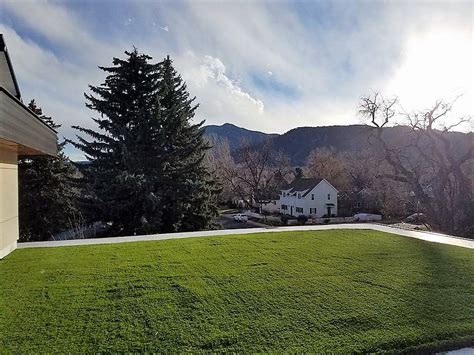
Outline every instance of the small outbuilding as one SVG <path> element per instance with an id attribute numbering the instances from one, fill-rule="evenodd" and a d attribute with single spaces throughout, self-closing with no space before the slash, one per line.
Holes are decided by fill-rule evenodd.
<path id="1" fill-rule="evenodd" d="M 55 131 L 47 125 L 23 103 L 20 92 L 3 36 L 0 33 L 0 259 L 5 256 L 16 248 L 19 235 L 18 194 L 18 155 L 50 155 L 55 156 L 57 152 L 57 136 Z"/>

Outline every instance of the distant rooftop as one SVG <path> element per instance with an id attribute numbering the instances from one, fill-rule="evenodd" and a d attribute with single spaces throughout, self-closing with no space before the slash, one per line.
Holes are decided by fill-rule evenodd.
<path id="1" fill-rule="evenodd" d="M 302 196 L 306 196 L 307 193 L 316 186 L 324 179 L 321 178 L 298 178 L 289 184 L 283 187 L 282 186 L 282 190 L 290 190 L 289 193 L 306 191 L 306 193 Z"/>

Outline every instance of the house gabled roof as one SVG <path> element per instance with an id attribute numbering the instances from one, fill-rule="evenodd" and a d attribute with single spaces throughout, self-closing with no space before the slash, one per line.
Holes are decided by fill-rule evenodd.
<path id="1" fill-rule="evenodd" d="M 282 187 L 282 190 L 290 190 L 289 193 L 301 192 L 306 191 L 304 195 L 302 196 L 304 196 L 316 186 L 324 179 L 321 178 L 300 178 L 296 179 L 291 183 L 287 185 Z"/>
<path id="2" fill-rule="evenodd" d="M 21 100 L 21 95 L 16 77 L 13 68 L 7 49 L 4 39 L 2 34 L 0 34 L 0 87 L 4 88 L 19 100 Z"/>
<path id="3" fill-rule="evenodd" d="M 320 184 L 323 180 L 325 181 L 332 187 L 337 191 L 338 190 L 333 187 L 333 185 L 329 183 L 326 179 L 322 178 L 298 178 L 300 179 L 296 179 L 291 183 L 287 185 L 282 187 L 281 190 L 289 190 L 288 193 L 292 194 L 296 194 L 296 192 L 303 192 L 305 193 L 301 196 L 304 197 L 315 187 Z"/>

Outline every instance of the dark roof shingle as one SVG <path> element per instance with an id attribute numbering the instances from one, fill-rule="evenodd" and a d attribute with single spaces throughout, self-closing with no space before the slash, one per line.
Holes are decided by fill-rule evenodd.
<path id="1" fill-rule="evenodd" d="M 289 193 L 292 193 L 298 191 L 303 191 L 307 190 L 303 197 L 307 195 L 309 192 L 311 190 L 320 183 L 323 179 L 321 178 L 298 178 L 300 179 L 296 179 L 291 183 L 287 185 L 282 187 L 282 190 L 290 190 Z"/>

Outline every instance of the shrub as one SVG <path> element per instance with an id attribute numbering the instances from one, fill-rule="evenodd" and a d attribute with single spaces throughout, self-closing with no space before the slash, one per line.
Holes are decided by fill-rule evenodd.
<path id="1" fill-rule="evenodd" d="M 298 222 L 303 225 L 307 222 L 308 218 L 306 215 L 299 215 L 297 218 Z"/>
<path id="2" fill-rule="evenodd" d="M 280 218 L 281 221 L 283 225 L 287 225 L 288 223 L 288 216 L 286 215 L 282 215 Z"/>
<path id="3" fill-rule="evenodd" d="M 330 221 L 330 219 L 329 218 L 325 218 L 324 221 L 324 223 L 328 224 Z"/>
<path id="4" fill-rule="evenodd" d="M 272 226 L 280 226 L 284 225 L 282 221 L 271 219 L 269 219 L 265 221 L 265 224 Z"/>
<path id="5" fill-rule="evenodd" d="M 226 207 L 229 208 L 236 208 L 237 206 L 233 201 L 229 199 L 229 200 L 226 201 Z"/>

